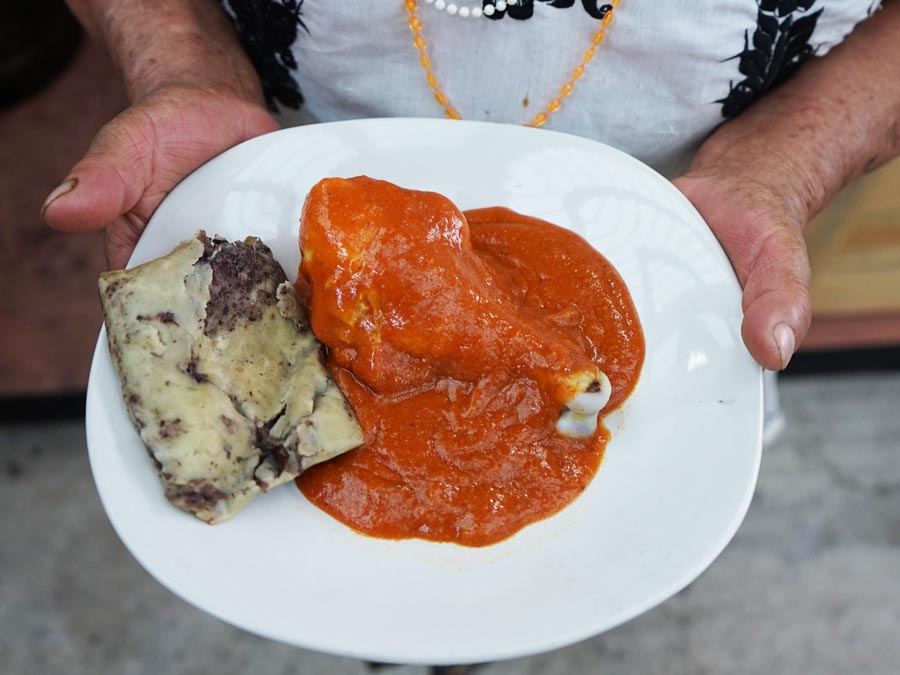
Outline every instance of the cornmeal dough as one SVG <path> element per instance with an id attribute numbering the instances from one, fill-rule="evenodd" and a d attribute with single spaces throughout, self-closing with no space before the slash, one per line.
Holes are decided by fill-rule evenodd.
<path id="1" fill-rule="evenodd" d="M 362 432 L 344 397 L 322 364 L 320 345 L 308 327 L 305 303 L 301 302 L 268 248 L 256 237 L 233 243 L 218 238 L 210 239 L 201 231 L 191 240 L 180 244 L 168 255 L 132 269 L 103 273 L 99 283 L 111 357 L 121 379 L 123 396 L 129 414 L 157 468 L 168 500 L 211 524 L 229 518 L 256 495 L 295 478 L 303 470 L 362 444 Z"/>

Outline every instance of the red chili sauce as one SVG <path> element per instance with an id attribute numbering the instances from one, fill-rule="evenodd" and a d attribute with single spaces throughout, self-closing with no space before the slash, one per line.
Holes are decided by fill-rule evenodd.
<path id="1" fill-rule="evenodd" d="M 598 366 L 610 379 L 613 394 L 600 417 L 620 406 L 635 386 L 644 357 L 644 341 L 637 313 L 622 279 L 608 261 L 579 236 L 560 227 L 499 207 L 461 213 L 441 195 L 404 190 L 388 183 L 360 178 L 323 180 L 309 193 L 301 226 L 301 285 L 310 298 L 312 330 L 329 347 L 327 364 L 354 410 L 365 433 L 365 445 L 308 471 L 296 481 L 306 497 L 335 518 L 362 533 L 388 539 L 417 538 L 475 546 L 493 544 L 569 505 L 588 485 L 599 467 L 610 433 L 601 424 L 593 437 L 573 439 L 559 435 L 555 426 L 566 391 L 567 375 Z"/>

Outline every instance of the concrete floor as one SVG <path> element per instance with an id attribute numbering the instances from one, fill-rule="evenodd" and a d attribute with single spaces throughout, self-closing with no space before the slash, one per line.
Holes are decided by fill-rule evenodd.
<path id="1" fill-rule="evenodd" d="M 900 673 L 900 374 L 891 374 L 787 379 L 781 387 L 789 424 L 783 439 L 765 454 L 758 491 L 744 526 L 718 561 L 693 585 L 655 610 L 607 634 L 550 654 L 493 664 L 478 671 L 481 675 L 676 674 L 808 673 Z M 0 671 L 6 675 L 158 674 L 366 674 L 366 667 L 357 661 L 297 650 L 241 632 L 188 606 L 152 580 L 125 551 L 105 519 L 90 477 L 82 424 L 72 422 L 0 427 Z M 381 672 L 399 675 L 422 675 L 426 668 L 404 667 Z"/>

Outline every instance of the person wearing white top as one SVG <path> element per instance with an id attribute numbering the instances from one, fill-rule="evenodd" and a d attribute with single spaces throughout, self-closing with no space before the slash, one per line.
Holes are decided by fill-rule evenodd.
<path id="1" fill-rule="evenodd" d="M 900 0 L 864 0 L 432 0 L 157 0 L 68 0 L 88 30 L 106 42 L 122 70 L 133 105 L 99 131 L 88 152 L 46 200 L 42 213 L 48 225 L 73 232 L 106 228 L 108 263 L 123 266 L 152 213 L 171 188 L 199 165 L 237 143 L 285 125 L 382 116 L 445 116 L 542 126 L 594 138 L 628 152 L 663 172 L 697 207 L 728 254 L 744 290 L 742 336 L 751 355 L 772 372 L 785 368 L 810 326 L 809 265 L 801 229 L 850 180 L 900 154 Z"/>

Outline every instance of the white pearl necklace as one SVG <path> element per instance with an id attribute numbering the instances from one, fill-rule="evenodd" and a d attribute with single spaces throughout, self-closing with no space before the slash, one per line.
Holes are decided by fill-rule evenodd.
<path id="1" fill-rule="evenodd" d="M 466 18 L 470 17 L 477 18 L 484 16 L 490 17 L 498 11 L 502 11 L 506 10 L 508 6 L 514 6 L 519 4 L 519 0 L 497 0 L 492 4 L 488 4 L 483 7 L 474 7 L 460 6 L 453 2 L 448 2 L 445 0 L 424 0 L 426 4 L 432 5 L 437 9 L 446 12 L 452 16 L 458 16 L 462 18 Z"/>

